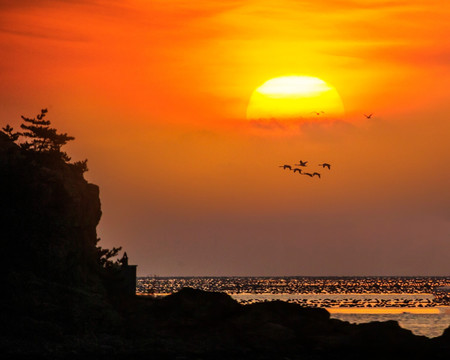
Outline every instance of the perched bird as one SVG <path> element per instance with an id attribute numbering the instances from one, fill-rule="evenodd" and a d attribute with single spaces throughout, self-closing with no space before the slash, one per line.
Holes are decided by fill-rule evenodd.
<path id="1" fill-rule="evenodd" d="M 321 174 L 317 172 L 315 172 L 312 174 L 312 178 L 314 176 L 319 176 L 317 177 L 321 178 Z"/>
<path id="2" fill-rule="evenodd" d="M 322 163 L 324 164 L 319 164 L 319 166 L 322 166 L 324 168 L 328 168 L 330 171 L 330 167 L 331 165 L 327 163 Z"/>
<path id="3" fill-rule="evenodd" d="M 313 177 L 313 174 L 309 173 L 303 173 L 303 175 L 307 175 L 308 176 Z"/>
<path id="4" fill-rule="evenodd" d="M 374 115 L 372 113 L 368 115 L 364 114 L 363 115 L 368 119 L 372 119 L 370 118 Z"/>
<path id="5" fill-rule="evenodd" d="M 305 161 L 299 160 L 299 164 L 293 164 L 296 166 L 301 166 L 306 167 L 308 162 L 309 161 Z"/>
<path id="6" fill-rule="evenodd" d="M 282 167 L 285 171 L 287 169 L 292 170 L 291 166 L 289 165 L 283 165 L 278 167 Z"/>
<path id="7" fill-rule="evenodd" d="M 42 108 L 41 113 L 43 113 L 44 114 L 48 112 L 47 108 L 43 109 Z"/>
<path id="8" fill-rule="evenodd" d="M 298 171 L 300 175 L 302 173 L 302 169 L 298 168 L 294 168 L 293 171 L 294 173 Z"/>

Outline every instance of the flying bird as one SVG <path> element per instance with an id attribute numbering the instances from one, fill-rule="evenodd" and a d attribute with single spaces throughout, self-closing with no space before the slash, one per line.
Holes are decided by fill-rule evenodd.
<path id="1" fill-rule="evenodd" d="M 368 115 L 364 114 L 363 115 L 368 119 L 372 119 L 370 118 L 374 115 L 372 113 Z"/>
<path id="2" fill-rule="evenodd" d="M 303 175 L 307 175 L 308 176 L 313 177 L 313 174 L 309 173 L 303 173 Z"/>
<path id="3" fill-rule="evenodd" d="M 321 178 L 321 174 L 317 172 L 315 172 L 312 174 L 312 178 L 314 176 L 319 176 L 317 177 Z"/>
<path id="4" fill-rule="evenodd" d="M 330 171 L 330 167 L 331 165 L 327 163 L 322 163 L 324 164 L 319 164 L 319 166 L 322 166 L 324 168 L 328 168 Z"/>
<path id="5" fill-rule="evenodd" d="M 309 161 L 305 161 L 299 160 L 299 164 L 293 164 L 296 166 L 301 166 L 306 167 L 308 162 Z"/>
<path id="6" fill-rule="evenodd" d="M 310 113 L 315 113 L 318 117 L 322 112 L 322 114 L 326 112 L 322 111 L 318 112 L 317 111 L 313 111 Z"/>
<path id="7" fill-rule="evenodd" d="M 301 173 L 302 175 L 302 169 L 298 168 L 294 168 L 293 171 L 294 173 L 298 171 L 300 175 Z"/>
<path id="8" fill-rule="evenodd" d="M 289 165 L 283 165 L 278 167 L 282 167 L 285 171 L 287 169 L 292 170 L 291 166 Z"/>

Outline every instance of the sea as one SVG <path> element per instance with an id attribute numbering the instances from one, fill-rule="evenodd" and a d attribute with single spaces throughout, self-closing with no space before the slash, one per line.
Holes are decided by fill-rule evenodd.
<path id="1" fill-rule="evenodd" d="M 330 312 L 330 317 L 356 324 L 369 322 L 395 320 L 402 327 L 411 331 L 415 334 L 432 338 L 442 335 L 443 331 L 450 326 L 450 299 L 448 295 L 439 291 L 450 286 L 450 277 L 303 277 L 299 276 L 281 277 L 168 277 L 148 276 L 137 278 L 137 294 L 143 296 L 164 297 L 186 287 L 226 293 L 243 305 L 261 302 L 280 300 L 297 304 L 303 307 L 323 308 Z"/>

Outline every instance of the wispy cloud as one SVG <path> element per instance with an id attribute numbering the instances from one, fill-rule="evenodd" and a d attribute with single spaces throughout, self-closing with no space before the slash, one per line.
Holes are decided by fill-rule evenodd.
<path id="1" fill-rule="evenodd" d="M 55 40 L 61 41 L 80 42 L 85 42 L 89 41 L 89 37 L 85 35 L 74 32 L 61 31 L 61 29 L 57 28 L 48 28 L 34 26 L 36 27 L 29 29 L 24 28 L 20 29 L 11 29 L 0 27 L 0 33 L 4 33 L 13 35 L 36 38 Z"/>
<path id="2" fill-rule="evenodd" d="M 57 7 L 71 5 L 77 5 L 96 6 L 112 4 L 118 1 L 113 0 L 109 1 L 101 0 L 38 0 L 40 1 L 32 0 L 2 0 L 0 3 L 0 10 L 26 9 L 35 8 L 42 8 Z"/>

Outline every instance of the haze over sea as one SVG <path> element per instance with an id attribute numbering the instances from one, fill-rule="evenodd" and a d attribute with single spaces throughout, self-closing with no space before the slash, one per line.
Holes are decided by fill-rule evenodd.
<path id="1" fill-rule="evenodd" d="M 450 326 L 450 306 L 449 298 L 436 296 L 436 289 L 445 286 L 450 286 L 450 277 L 167 277 L 150 276 L 137 278 L 137 293 L 143 295 L 165 296 L 179 290 L 184 287 L 190 287 L 207 291 L 214 291 L 225 292 L 242 304 L 248 304 L 261 301 L 269 301 L 280 300 L 298 304 L 304 307 L 319 307 L 327 309 L 333 318 L 356 323 L 393 320 L 398 322 L 403 328 L 411 330 L 414 334 L 430 337 L 440 336 L 446 328 Z"/>

